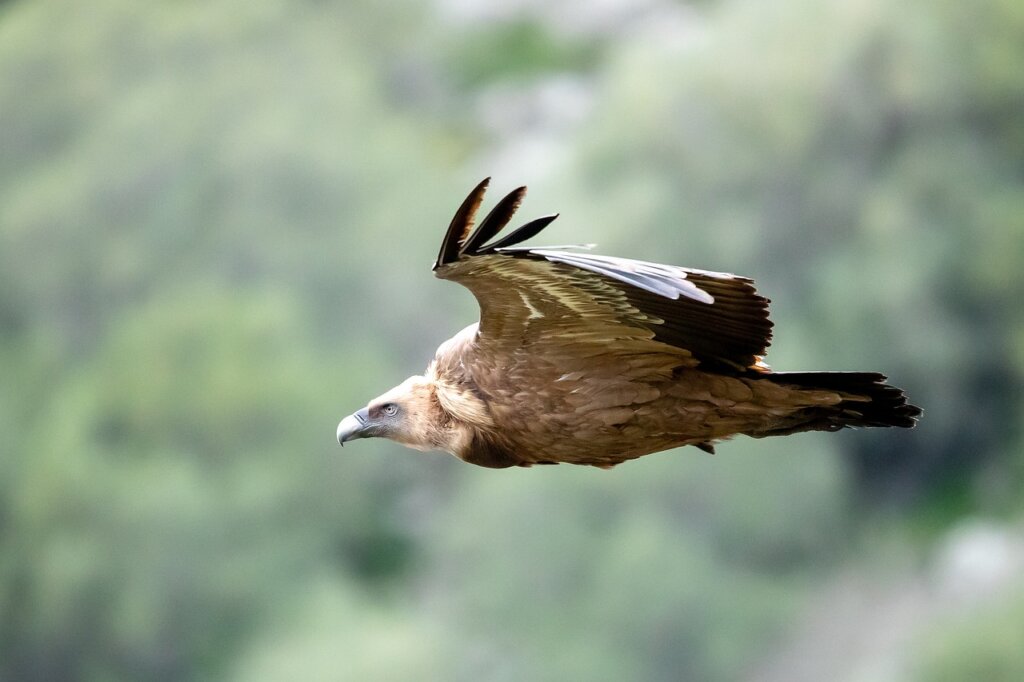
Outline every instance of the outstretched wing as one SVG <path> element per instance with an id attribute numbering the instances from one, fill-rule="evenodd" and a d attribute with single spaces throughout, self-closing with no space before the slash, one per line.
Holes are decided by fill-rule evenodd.
<path id="1" fill-rule="evenodd" d="M 491 353 L 512 353 L 528 347 L 577 342 L 582 353 L 590 344 L 627 348 L 631 354 L 664 352 L 666 345 L 690 355 L 696 363 L 715 365 L 719 369 L 743 370 L 756 364 L 770 342 L 772 324 L 768 317 L 768 300 L 757 294 L 750 279 L 718 273 L 554 248 L 521 247 L 516 245 L 534 236 L 558 216 L 546 216 L 525 224 L 502 239 L 489 243 L 510 220 L 526 191 L 522 186 L 503 198 L 473 231 L 473 219 L 490 179 L 485 179 L 472 191 L 453 218 L 433 269 L 438 277 L 458 282 L 472 291 L 482 309 L 478 337 Z"/>

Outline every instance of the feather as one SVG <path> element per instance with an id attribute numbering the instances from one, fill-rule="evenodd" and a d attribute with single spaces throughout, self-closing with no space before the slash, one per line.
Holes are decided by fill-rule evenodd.
<path id="1" fill-rule="evenodd" d="M 481 254 L 494 252 L 500 249 L 505 249 L 535 236 L 540 233 L 543 229 L 557 218 L 559 214 L 553 214 L 535 219 L 517 228 L 512 232 L 503 238 L 491 244 L 480 250 Z"/>
<path id="2" fill-rule="evenodd" d="M 475 231 L 466 239 L 459 252 L 459 256 L 476 254 L 479 248 L 496 235 L 508 224 L 521 202 L 526 193 L 526 187 L 522 186 L 514 190 L 500 200 L 479 225 Z"/>
<path id="3" fill-rule="evenodd" d="M 627 283 L 632 283 L 641 288 L 673 300 L 678 299 L 681 295 L 705 304 L 714 304 L 714 298 L 677 274 L 669 275 L 648 269 L 632 267 L 629 261 L 618 262 L 584 254 L 574 254 L 570 255 L 558 253 L 557 255 L 546 254 L 547 258 L 562 262 L 569 262 L 579 267 L 599 273 Z"/>
<path id="4" fill-rule="evenodd" d="M 568 253 L 546 249 L 531 249 L 528 253 L 536 254 L 554 262 L 562 262 L 633 285 L 650 292 L 674 300 L 681 296 L 707 304 L 712 304 L 715 300 L 713 296 L 686 279 L 686 271 L 680 268 L 654 267 L 650 264 L 639 261 L 586 254 Z"/>
<path id="5" fill-rule="evenodd" d="M 459 255 L 460 245 L 464 242 L 472 227 L 475 215 L 481 203 L 490 181 L 490 176 L 482 180 L 470 193 L 457 210 L 449 225 L 433 268 L 434 271 L 439 267 L 455 261 Z"/>

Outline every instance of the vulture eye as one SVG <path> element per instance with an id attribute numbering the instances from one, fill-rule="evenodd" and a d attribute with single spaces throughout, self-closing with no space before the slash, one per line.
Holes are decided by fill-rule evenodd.
<path id="1" fill-rule="evenodd" d="M 392 403 L 388 403 L 383 405 L 381 409 L 384 414 L 388 416 L 394 416 L 398 411 L 398 406 Z"/>

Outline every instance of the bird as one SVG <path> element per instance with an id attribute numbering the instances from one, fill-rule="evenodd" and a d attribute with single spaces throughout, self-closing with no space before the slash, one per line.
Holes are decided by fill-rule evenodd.
<path id="1" fill-rule="evenodd" d="M 480 319 L 441 344 L 423 374 L 412 376 L 340 421 L 336 433 L 340 445 L 359 438 L 382 437 L 415 449 L 445 451 L 470 464 L 496 469 L 562 463 L 608 468 L 653 453 L 689 445 L 714 454 L 715 444 L 740 434 L 756 438 L 857 427 L 913 427 L 923 412 L 879 372 L 775 372 L 763 360 L 773 333 L 767 304 L 748 277 L 590 253 L 592 245 L 543 247 L 522 246 L 558 217 L 558 213 L 537 218 L 498 238 L 522 202 L 527 187 L 519 187 L 502 198 L 474 229 L 474 220 L 491 179 L 485 177 L 459 206 L 445 233 L 433 270 L 436 277 L 466 286 L 479 303 Z"/>

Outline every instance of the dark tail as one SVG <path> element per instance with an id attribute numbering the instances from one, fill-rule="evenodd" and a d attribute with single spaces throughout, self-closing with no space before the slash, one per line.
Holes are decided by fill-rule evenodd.
<path id="1" fill-rule="evenodd" d="M 836 405 L 805 408 L 784 424 L 756 435 L 761 436 L 786 434 L 812 430 L 834 431 L 846 427 L 890 427 L 913 428 L 923 412 L 920 408 L 908 403 L 906 396 L 902 390 L 886 383 L 886 376 L 871 372 L 781 372 L 764 375 L 765 379 L 780 385 L 809 389 L 839 392 L 850 396 Z"/>

